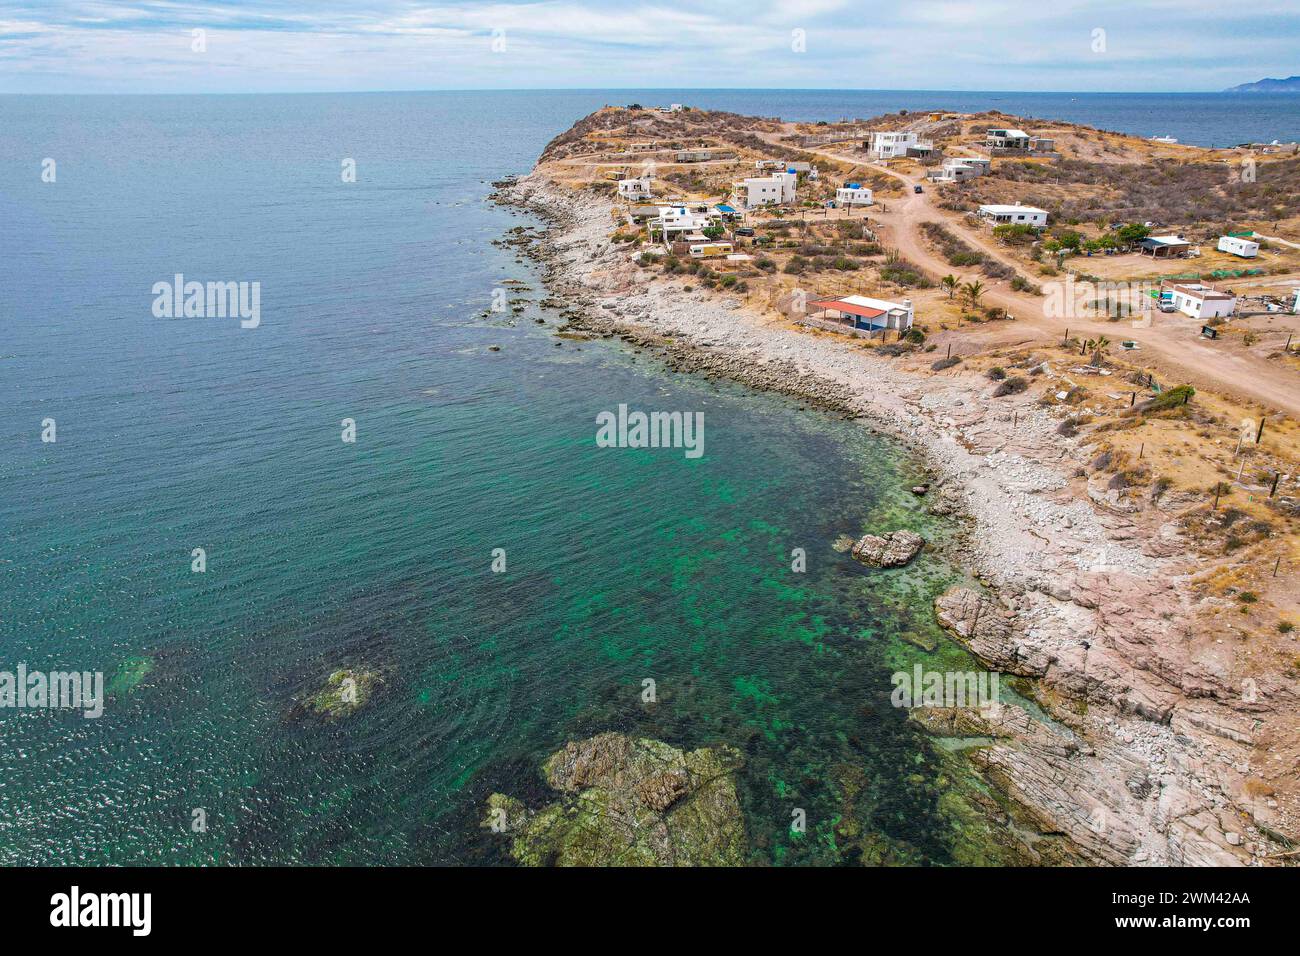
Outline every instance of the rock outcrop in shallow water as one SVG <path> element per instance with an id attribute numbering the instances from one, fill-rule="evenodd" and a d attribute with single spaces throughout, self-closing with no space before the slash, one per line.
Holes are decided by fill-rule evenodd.
<path id="1" fill-rule="evenodd" d="M 868 534 L 859 539 L 853 547 L 851 553 L 853 558 L 872 567 L 888 568 L 904 566 L 912 560 L 924 547 L 924 539 L 917 533 L 907 530 L 897 530 L 882 536 Z"/>
<path id="2" fill-rule="evenodd" d="M 340 669 L 332 672 L 324 685 L 295 708 L 295 717 L 307 714 L 330 720 L 348 716 L 366 705 L 380 679 L 375 672 L 356 669 Z"/>
<path id="3" fill-rule="evenodd" d="M 660 741 L 606 733 L 578 742 L 571 742 L 544 762 L 543 771 L 548 784 L 562 795 L 559 800 L 538 810 L 529 810 L 520 800 L 498 793 L 490 796 L 484 827 L 499 832 L 510 841 L 509 854 L 522 865 L 613 866 L 735 866 L 747 861 L 747 842 L 733 775 L 742 762 L 739 753 L 725 746 L 684 752 Z"/>

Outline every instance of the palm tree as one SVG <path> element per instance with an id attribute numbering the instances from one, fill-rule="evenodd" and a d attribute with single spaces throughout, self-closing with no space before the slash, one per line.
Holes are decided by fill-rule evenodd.
<path id="1" fill-rule="evenodd" d="M 955 275 L 947 274 L 940 281 L 941 286 L 947 291 L 949 299 L 951 300 L 960 284 L 958 279 Z"/>
<path id="2" fill-rule="evenodd" d="M 974 280 L 963 285 L 961 288 L 963 295 L 972 310 L 978 307 L 979 300 L 985 290 L 984 284 L 978 280 Z"/>
<path id="3" fill-rule="evenodd" d="M 1104 350 L 1111 344 L 1109 339 L 1103 335 L 1095 340 L 1088 340 L 1085 346 L 1086 349 L 1091 350 L 1092 354 L 1091 364 L 1095 367 L 1100 367 Z"/>

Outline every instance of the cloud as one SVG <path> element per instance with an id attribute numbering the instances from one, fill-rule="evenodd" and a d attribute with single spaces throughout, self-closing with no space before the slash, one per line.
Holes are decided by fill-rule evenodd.
<path id="1" fill-rule="evenodd" d="M 242 3 L 168 1 L 47 0 L 41 3 L 0 1 L 0 92 L 217 92 L 362 89 L 753 86 L 764 87 L 1099 90 L 1197 90 L 1293 71 L 1300 10 L 1293 0 L 1261 0 L 1239 8 L 1211 0 L 980 0 L 919 0 L 890 7 L 836 0 L 718 0 L 707 5 L 670 0 L 531 0 L 423 3 L 413 0 L 252 0 Z M 193 29 L 207 31 L 206 51 L 190 48 Z M 806 53 L 791 48 L 794 29 L 806 36 Z M 1105 30 L 1105 50 L 1095 50 L 1096 29 Z"/>

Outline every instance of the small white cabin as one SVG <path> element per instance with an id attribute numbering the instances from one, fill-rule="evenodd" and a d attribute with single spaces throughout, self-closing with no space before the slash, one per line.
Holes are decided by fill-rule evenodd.
<path id="1" fill-rule="evenodd" d="M 1236 297 L 1232 294 L 1216 290 L 1211 286 L 1194 283 L 1186 284 L 1170 284 L 1162 289 L 1162 298 L 1167 297 L 1171 299 L 1176 310 L 1192 318 L 1200 320 L 1232 316 L 1236 306 Z"/>
<path id="2" fill-rule="evenodd" d="M 1017 203 L 1013 205 L 994 204 L 980 205 L 979 210 L 980 217 L 997 225 L 1011 224 L 1016 225 L 1026 225 L 1037 228 L 1047 226 L 1048 216 L 1047 211 L 1036 207 L 1024 206 Z"/>
<path id="3" fill-rule="evenodd" d="M 836 190 L 836 202 L 838 206 L 861 205 L 869 205 L 873 204 L 872 190 L 857 183 L 850 182 Z"/>

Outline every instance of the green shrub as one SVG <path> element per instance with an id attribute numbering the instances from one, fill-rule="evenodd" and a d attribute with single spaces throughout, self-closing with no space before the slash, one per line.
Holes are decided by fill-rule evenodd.
<path id="1" fill-rule="evenodd" d="M 1167 389 L 1141 405 L 1141 411 L 1148 412 L 1156 412 L 1171 409 L 1185 404 L 1195 395 L 1195 389 L 1189 385 L 1180 385 L 1170 389 Z"/>
<path id="2" fill-rule="evenodd" d="M 1027 380 L 1019 376 L 1013 376 L 1003 381 L 995 390 L 993 394 L 996 398 L 1008 395 L 1022 393 L 1028 388 L 1028 384 Z"/>

